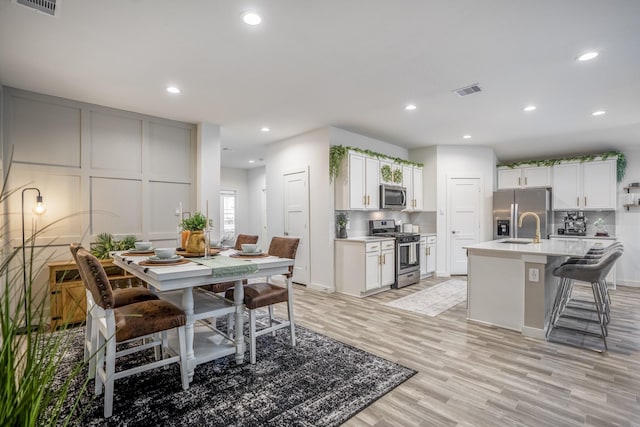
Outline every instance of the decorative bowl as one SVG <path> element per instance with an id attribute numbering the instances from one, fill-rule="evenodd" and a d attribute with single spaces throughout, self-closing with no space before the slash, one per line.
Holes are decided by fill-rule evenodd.
<path id="1" fill-rule="evenodd" d="M 152 246 L 152 242 L 144 241 L 138 241 L 136 242 L 135 243 L 135 249 L 139 251 L 145 250 L 149 250 Z"/>
<path id="2" fill-rule="evenodd" d="M 155 249 L 155 255 L 159 258 L 169 258 L 173 257 L 176 253 L 176 248 L 159 248 Z"/>
<path id="3" fill-rule="evenodd" d="M 252 253 L 257 251 L 258 249 L 258 245 L 256 244 L 241 244 L 241 247 L 243 252 Z"/>

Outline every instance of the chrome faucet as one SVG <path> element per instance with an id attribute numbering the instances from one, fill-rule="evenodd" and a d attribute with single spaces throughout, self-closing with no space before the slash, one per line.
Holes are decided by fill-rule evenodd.
<path id="1" fill-rule="evenodd" d="M 535 217 L 536 221 L 536 227 L 535 238 L 533 239 L 533 243 L 540 243 L 540 217 L 534 212 L 529 212 L 531 211 L 522 213 L 520 217 L 518 226 L 522 228 L 523 220 L 526 216 L 532 215 Z"/>

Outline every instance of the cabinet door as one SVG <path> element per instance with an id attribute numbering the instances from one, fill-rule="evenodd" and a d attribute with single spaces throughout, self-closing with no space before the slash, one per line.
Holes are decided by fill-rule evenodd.
<path id="1" fill-rule="evenodd" d="M 427 240 L 426 236 L 420 238 L 420 276 L 423 277 L 427 274 L 427 259 L 428 255 L 427 246 Z"/>
<path id="2" fill-rule="evenodd" d="M 381 280 L 380 279 L 380 250 L 373 252 L 367 252 L 365 255 L 366 259 L 365 264 L 365 290 L 367 291 L 379 288 Z"/>
<path id="3" fill-rule="evenodd" d="M 584 209 L 616 209 L 616 194 L 617 190 L 616 177 L 616 159 L 611 160 L 587 162 L 582 164 L 583 172 L 583 196 L 582 205 Z"/>
<path id="4" fill-rule="evenodd" d="M 393 172 L 394 164 L 390 161 L 384 160 L 380 160 L 380 174 L 379 179 L 381 184 L 393 184 Z M 387 167 L 390 172 L 390 174 L 387 180 L 384 179 L 382 171 L 384 167 Z"/>
<path id="5" fill-rule="evenodd" d="M 521 168 L 512 168 L 507 167 L 498 169 L 498 189 L 521 188 L 522 174 Z"/>
<path id="6" fill-rule="evenodd" d="M 436 269 L 436 244 L 434 243 L 430 243 L 428 244 L 427 245 L 427 251 L 426 272 L 427 274 L 434 273 Z"/>
<path id="7" fill-rule="evenodd" d="M 377 210 L 380 208 L 379 201 L 379 173 L 380 165 L 378 159 L 366 158 L 366 169 L 365 184 L 366 206 L 367 209 Z"/>
<path id="8" fill-rule="evenodd" d="M 64 324 L 78 323 L 85 320 L 86 316 L 86 301 L 85 288 L 83 282 L 71 282 L 59 286 L 58 288 L 60 292 L 60 300 L 64 308 L 60 314 L 63 319 L 55 319 Z"/>
<path id="9" fill-rule="evenodd" d="M 366 177 L 365 173 L 366 165 L 364 156 L 350 152 L 349 157 L 349 181 L 348 185 L 349 189 L 349 207 L 352 209 L 366 209 L 365 181 Z"/>
<path id="10" fill-rule="evenodd" d="M 581 194 L 581 164 L 577 163 L 567 163 L 553 166 L 553 201 L 552 206 L 553 210 L 574 210 L 580 208 L 579 201 Z"/>
<path id="11" fill-rule="evenodd" d="M 407 204 L 406 211 L 412 210 L 413 191 L 413 172 L 411 166 L 402 165 L 402 186 L 406 188 L 406 195 L 407 199 L 406 204 Z"/>
<path id="12" fill-rule="evenodd" d="M 383 249 L 381 254 L 383 262 L 381 265 L 381 286 L 388 286 L 394 284 L 395 280 L 395 250 L 392 243 L 392 247 Z"/>
<path id="13" fill-rule="evenodd" d="M 412 172 L 413 178 L 413 195 L 414 205 L 413 209 L 417 211 L 423 210 L 423 173 L 422 168 L 418 167 L 414 167 Z"/>
<path id="14" fill-rule="evenodd" d="M 526 187 L 549 187 L 552 185 L 551 178 L 551 168 L 547 166 L 542 166 L 538 167 L 523 167 L 522 169 L 523 181 L 524 179 L 523 186 Z"/>

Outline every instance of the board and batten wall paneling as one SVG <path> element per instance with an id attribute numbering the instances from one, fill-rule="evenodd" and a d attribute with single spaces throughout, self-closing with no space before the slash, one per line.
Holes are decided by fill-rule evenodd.
<path id="1" fill-rule="evenodd" d="M 176 214 L 178 206 L 175 202 L 177 200 L 182 203 L 184 212 L 188 212 L 188 208 L 191 204 L 191 188 L 190 184 L 151 181 L 149 184 L 150 206 L 150 212 L 153 213 L 150 217 L 150 227 L 149 240 L 166 239 L 167 235 L 175 235 L 177 232 L 177 226 L 179 222 L 179 215 Z M 162 215 L 155 214 L 162 212 Z"/>
<path id="2" fill-rule="evenodd" d="M 149 165 L 150 179 L 166 181 L 187 182 L 191 182 L 191 166 L 194 132 L 193 128 L 154 122 L 149 122 L 149 144 L 148 148 L 149 156 Z"/>
<path id="3" fill-rule="evenodd" d="M 20 96 L 12 93 L 10 97 L 11 111 L 7 112 L 10 118 L 8 126 L 10 134 L 7 142 L 14 145 L 14 162 L 20 162 L 55 166 L 80 167 L 81 140 L 81 109 L 79 105 L 73 106 Z"/>
<path id="4" fill-rule="evenodd" d="M 143 144 L 142 133 L 142 119 L 135 117 L 128 117 L 124 115 L 109 114 L 101 111 L 90 111 L 91 123 L 90 129 L 91 137 L 91 169 L 122 171 L 137 173 L 142 173 L 142 148 Z"/>
<path id="5" fill-rule="evenodd" d="M 53 244 L 60 242 L 80 241 L 88 223 L 88 215 L 83 214 L 81 201 L 78 195 L 82 193 L 81 178 L 79 174 L 70 174 L 60 173 L 57 169 L 46 171 L 41 168 L 34 168 L 29 165 L 15 163 L 12 168 L 8 184 L 8 188 L 17 188 L 22 185 L 39 188 L 47 209 L 45 213 L 38 217 L 31 212 L 36 203 L 37 190 L 29 190 L 24 193 L 26 238 L 31 237 L 31 227 L 33 218 L 37 219 L 37 229 L 42 231 L 38 234 L 37 244 Z M 21 203 L 22 191 L 13 193 L 9 199 L 9 211 L 16 214 L 10 216 L 10 222 L 14 247 L 21 245 Z"/>
<path id="6" fill-rule="evenodd" d="M 142 228 L 142 181 L 125 179 L 91 177 L 91 234 L 95 235 L 104 232 L 109 232 L 115 235 L 140 235 Z"/>

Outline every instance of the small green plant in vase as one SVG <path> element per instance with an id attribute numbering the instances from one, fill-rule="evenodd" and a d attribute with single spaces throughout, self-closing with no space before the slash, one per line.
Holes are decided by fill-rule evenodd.
<path id="1" fill-rule="evenodd" d="M 196 212 L 188 218 L 183 219 L 180 224 L 183 230 L 189 231 L 189 237 L 187 238 L 185 250 L 191 253 L 204 253 L 205 249 L 206 237 L 203 232 L 207 227 L 207 219 L 201 212 Z"/>
<path id="2" fill-rule="evenodd" d="M 336 224 L 338 228 L 338 238 L 347 238 L 347 234 L 346 227 L 349 220 L 348 213 L 346 212 L 338 212 L 336 215 Z"/>

